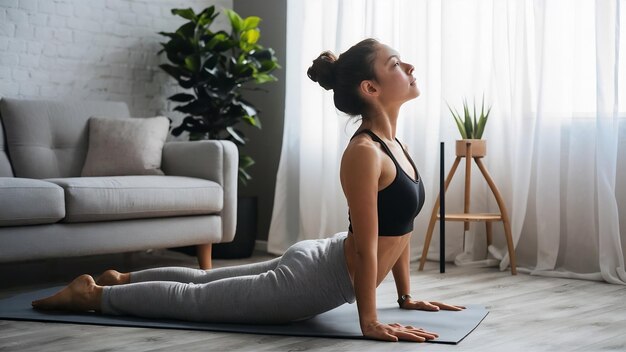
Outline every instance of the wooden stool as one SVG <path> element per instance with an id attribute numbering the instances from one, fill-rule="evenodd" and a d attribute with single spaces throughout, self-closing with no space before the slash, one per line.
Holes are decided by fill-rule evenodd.
<path id="1" fill-rule="evenodd" d="M 450 171 L 445 181 L 444 192 L 444 196 L 462 158 L 466 158 L 465 171 L 465 192 L 464 213 L 460 214 L 445 214 L 445 221 L 460 221 L 464 222 L 464 231 L 469 230 L 469 225 L 471 221 L 484 221 L 486 226 L 487 246 L 492 245 L 492 222 L 502 220 L 506 237 L 511 267 L 511 274 L 516 276 L 516 262 L 509 218 L 506 209 L 505 205 L 500 193 L 483 163 L 481 159 L 486 155 L 486 141 L 478 139 L 456 140 L 456 158 Z M 487 182 L 496 200 L 500 213 L 470 213 L 471 161 L 472 157 L 478 166 L 483 176 Z M 420 261 L 419 270 L 422 271 L 425 263 L 433 232 L 435 223 L 438 219 L 441 220 L 438 212 L 440 201 L 438 197 L 433 208 L 424 244 L 422 255 Z"/>

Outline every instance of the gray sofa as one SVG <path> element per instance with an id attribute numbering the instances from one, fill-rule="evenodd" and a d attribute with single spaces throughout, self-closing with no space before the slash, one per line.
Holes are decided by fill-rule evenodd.
<path id="1" fill-rule="evenodd" d="M 234 237 L 236 222 L 238 152 L 234 143 L 223 141 L 167 142 L 163 148 L 161 168 L 166 175 L 91 177 L 80 177 L 88 146 L 88 120 L 91 116 L 130 117 L 126 103 L 114 102 L 55 101 L 0 99 L 0 262 L 6 262 L 122 252 L 200 244 L 210 252 L 210 243 L 231 242 Z"/>

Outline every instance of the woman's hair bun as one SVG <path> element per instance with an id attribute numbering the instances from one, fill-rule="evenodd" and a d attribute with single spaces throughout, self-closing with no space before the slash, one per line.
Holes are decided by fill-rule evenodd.
<path id="1" fill-rule="evenodd" d="M 320 84 L 320 86 L 327 90 L 334 89 L 336 81 L 335 69 L 337 58 L 333 53 L 329 51 L 325 51 L 319 55 L 319 57 L 314 60 L 312 66 L 308 68 L 307 75 L 311 80 Z"/>

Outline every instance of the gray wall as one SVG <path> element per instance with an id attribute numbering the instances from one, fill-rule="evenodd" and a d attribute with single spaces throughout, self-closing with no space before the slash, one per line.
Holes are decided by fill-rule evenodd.
<path id="1" fill-rule="evenodd" d="M 246 187 L 240 187 L 239 195 L 248 196 L 258 196 L 259 208 L 259 218 L 257 240 L 267 240 L 273 205 L 276 176 L 280 154 L 284 121 L 285 91 L 286 26 L 286 0 L 233 0 L 234 10 L 243 17 L 252 16 L 259 16 L 262 20 L 260 25 L 261 33 L 260 44 L 274 49 L 279 62 L 282 68 L 274 73 L 279 81 L 257 86 L 268 91 L 266 92 L 251 92 L 245 97 L 261 110 L 259 115 L 262 125 L 262 130 L 246 126 L 242 128 L 249 140 L 243 151 L 252 157 L 257 163 L 250 169 L 253 179 Z"/>

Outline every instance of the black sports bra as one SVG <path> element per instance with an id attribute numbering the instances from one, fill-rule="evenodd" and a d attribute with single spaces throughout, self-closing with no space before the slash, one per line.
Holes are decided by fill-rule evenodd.
<path id="1" fill-rule="evenodd" d="M 424 203 L 424 187 L 420 176 L 412 160 L 400 142 L 396 139 L 415 171 L 417 180 L 413 180 L 401 167 L 386 144 L 375 134 L 370 130 L 361 130 L 352 137 L 353 138 L 362 133 L 367 133 L 372 139 L 380 144 L 385 152 L 392 160 L 396 167 L 396 176 L 391 184 L 378 192 L 377 201 L 378 223 L 378 232 L 379 236 L 401 236 L 412 231 L 414 219 L 420 211 Z M 348 231 L 353 232 L 351 224 L 350 212 L 348 211 L 350 225 Z"/>

